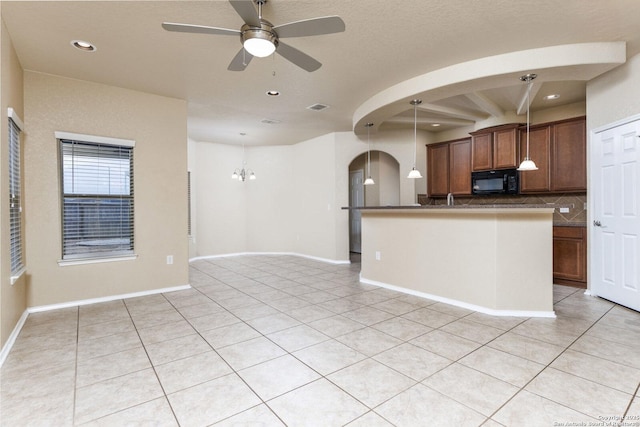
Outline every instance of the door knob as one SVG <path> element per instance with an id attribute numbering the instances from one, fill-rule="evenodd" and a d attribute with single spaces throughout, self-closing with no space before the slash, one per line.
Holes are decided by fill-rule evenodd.
<path id="1" fill-rule="evenodd" d="M 596 220 L 594 220 L 593 223 L 594 226 L 601 227 L 602 225 L 600 221 Z"/>

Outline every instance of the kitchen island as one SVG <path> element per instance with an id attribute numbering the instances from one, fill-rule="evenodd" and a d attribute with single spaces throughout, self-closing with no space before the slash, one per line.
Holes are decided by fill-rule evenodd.
<path id="1" fill-rule="evenodd" d="M 537 317 L 556 317 L 553 310 L 552 233 L 554 209 L 563 206 L 544 204 L 540 205 L 512 204 L 508 205 L 412 206 L 347 208 L 360 210 L 362 214 L 362 234 L 361 281 L 442 302 L 493 315 Z"/>

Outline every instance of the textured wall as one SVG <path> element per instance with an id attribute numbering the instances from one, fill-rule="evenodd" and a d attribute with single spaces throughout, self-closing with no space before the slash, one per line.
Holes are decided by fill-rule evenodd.
<path id="1" fill-rule="evenodd" d="M 23 72 L 6 29 L 3 21 L 0 21 L 0 41 L 1 45 L 0 72 L 1 79 L 0 94 L 0 110 L 2 114 L 0 129 L 0 208 L 2 213 L 0 224 L 0 240 L 2 244 L 0 248 L 0 349 L 4 345 L 26 308 L 26 282 L 24 274 L 15 284 L 11 285 L 10 276 L 9 245 L 4 243 L 9 241 L 9 216 L 4 213 L 9 211 L 9 198 L 8 159 L 8 131 L 7 108 L 12 107 L 24 121 L 23 106 Z"/>
<path id="2" fill-rule="evenodd" d="M 29 306 L 39 306 L 184 285 L 188 283 L 186 101 L 178 100 L 97 84 L 25 71 L 25 123 L 28 130 L 25 140 L 25 192 L 26 214 L 28 301 Z M 59 172 L 55 131 L 61 131 L 135 140 L 134 158 L 135 212 L 135 260 L 66 266 L 58 266 L 61 256 L 61 226 Z M 173 255 L 174 264 L 166 265 L 167 255 Z"/>

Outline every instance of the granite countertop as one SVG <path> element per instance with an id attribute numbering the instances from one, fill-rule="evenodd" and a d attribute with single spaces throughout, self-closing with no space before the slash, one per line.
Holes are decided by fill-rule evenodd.
<path id="1" fill-rule="evenodd" d="M 503 204 L 464 204 L 448 206 L 449 205 L 419 205 L 397 206 L 373 206 L 351 207 L 342 207 L 342 209 L 349 210 L 417 210 L 436 210 L 440 209 L 444 210 L 451 209 L 459 210 L 464 209 L 520 209 L 561 208 L 573 208 L 574 204 L 558 204 L 554 203 L 538 204 L 512 203 L 507 203 Z"/>
<path id="2" fill-rule="evenodd" d="M 566 227 L 586 227 L 586 222 L 570 222 L 554 221 L 553 226 L 555 227 L 559 226 Z"/>

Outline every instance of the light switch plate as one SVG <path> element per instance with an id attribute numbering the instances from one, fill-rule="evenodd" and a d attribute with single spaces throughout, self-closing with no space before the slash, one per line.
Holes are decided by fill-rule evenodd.
<path id="1" fill-rule="evenodd" d="M 562 207 L 558 210 L 560 210 L 560 213 L 569 213 L 569 208 L 565 207 Z"/>

